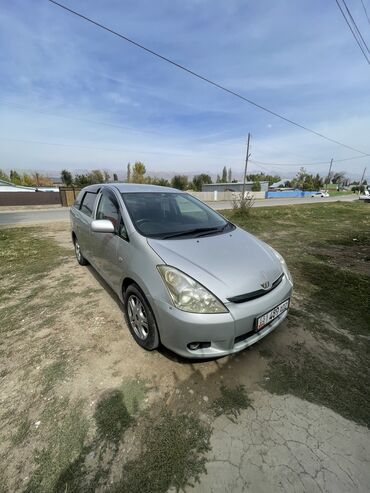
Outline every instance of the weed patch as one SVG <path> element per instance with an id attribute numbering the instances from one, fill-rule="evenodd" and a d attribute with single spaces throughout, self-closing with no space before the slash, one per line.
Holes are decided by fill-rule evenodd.
<path id="1" fill-rule="evenodd" d="M 67 366 L 66 361 L 60 360 L 52 363 L 46 367 L 42 371 L 42 375 L 43 393 L 45 393 L 52 389 L 55 384 L 66 376 L 67 372 Z"/>
<path id="2" fill-rule="evenodd" d="M 291 348 L 291 357 L 287 359 L 276 359 L 272 362 L 268 374 L 269 378 L 265 381 L 264 386 L 271 392 L 279 394 L 291 394 L 317 404 L 327 406 L 348 419 L 352 419 L 360 424 L 370 427 L 370 396 L 368 389 L 370 378 L 369 361 L 349 359 L 342 355 L 339 359 L 336 354 L 326 354 L 325 359 L 314 353 L 309 351 L 302 345 L 297 345 Z"/>
<path id="3" fill-rule="evenodd" d="M 48 440 L 48 446 L 37 452 L 36 457 L 36 468 L 25 490 L 28 493 L 44 493 L 53 491 L 58 481 L 60 473 L 71 464 L 81 452 L 88 428 L 88 423 L 82 411 L 83 407 L 83 401 L 72 406 L 69 402 L 63 401 L 43 415 L 43 419 L 49 416 L 49 420 L 42 424 L 46 429 Z M 68 410 L 67 414 L 63 415 L 62 409 Z"/>
<path id="4" fill-rule="evenodd" d="M 225 415 L 233 421 L 239 416 L 242 409 L 246 409 L 251 406 L 251 401 L 249 398 L 243 385 L 238 385 L 237 387 L 231 388 L 224 386 L 220 387 L 221 396 L 213 402 L 212 407 L 214 412 L 216 416 Z"/>
<path id="5" fill-rule="evenodd" d="M 12 442 L 15 446 L 19 446 L 20 445 L 24 442 L 28 435 L 30 430 L 31 424 L 31 423 L 27 417 L 25 420 L 24 418 L 18 427 L 18 428 L 16 432 L 12 437 Z"/>
<path id="6" fill-rule="evenodd" d="M 124 396 L 122 390 L 114 390 L 110 392 L 99 401 L 95 413 L 95 417 L 97 428 L 98 437 L 117 446 L 127 428 L 133 423 L 133 418 L 129 413 L 124 402 Z"/>
<path id="7" fill-rule="evenodd" d="M 197 481 L 201 473 L 205 471 L 205 459 L 204 455 L 209 449 L 210 429 L 195 416 L 182 414 L 176 415 L 167 410 L 162 410 L 156 419 L 147 418 L 143 424 L 141 435 L 141 451 L 138 457 L 126 463 L 123 468 L 121 481 L 113 491 L 117 493 L 165 493 L 171 486 L 178 491 L 193 481 Z"/>

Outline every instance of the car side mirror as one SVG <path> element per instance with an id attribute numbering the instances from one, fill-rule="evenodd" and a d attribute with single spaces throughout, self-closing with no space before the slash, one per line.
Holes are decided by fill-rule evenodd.
<path id="1" fill-rule="evenodd" d="M 110 220 L 104 220 L 101 219 L 97 220 L 93 220 L 91 223 L 91 229 L 93 232 L 100 233 L 113 233 L 115 232 L 115 228 L 113 224 Z"/>

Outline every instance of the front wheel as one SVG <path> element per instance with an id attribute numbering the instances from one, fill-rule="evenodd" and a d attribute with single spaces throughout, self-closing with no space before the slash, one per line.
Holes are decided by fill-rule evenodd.
<path id="1" fill-rule="evenodd" d="M 79 264 L 83 266 L 88 265 L 88 262 L 82 254 L 80 245 L 76 236 L 74 239 L 74 245 L 76 258 Z"/>
<path id="2" fill-rule="evenodd" d="M 132 335 L 136 342 L 142 347 L 147 350 L 153 350 L 157 348 L 159 344 L 159 337 L 155 319 L 149 304 L 142 293 L 135 285 L 131 285 L 126 290 L 124 298 L 124 307 L 127 324 Z"/>

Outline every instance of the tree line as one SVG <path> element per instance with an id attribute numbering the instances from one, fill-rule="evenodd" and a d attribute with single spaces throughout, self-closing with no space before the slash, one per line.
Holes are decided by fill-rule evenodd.
<path id="1" fill-rule="evenodd" d="M 148 176 L 144 162 L 136 161 L 132 166 L 131 162 L 127 164 L 125 181 L 129 183 L 142 183 L 176 188 L 182 190 L 188 190 L 201 191 L 203 185 L 213 183 L 212 178 L 208 173 L 195 174 L 191 179 L 186 174 L 178 174 L 169 179 Z M 303 190 L 319 190 L 329 183 L 335 184 L 339 187 L 353 185 L 352 190 L 359 186 L 359 182 L 351 182 L 344 172 L 332 172 L 329 176 L 323 177 L 318 174 L 310 174 L 302 166 L 295 177 L 289 180 L 285 180 L 282 186 L 290 188 L 297 188 Z M 64 169 L 61 173 L 61 180 L 64 185 L 79 188 L 98 183 L 106 183 L 112 181 L 119 181 L 116 172 L 111 175 L 108 171 L 96 169 L 85 173 L 80 173 L 73 175 L 71 171 Z M 19 173 L 12 169 L 9 174 L 0 169 L 0 179 L 18 185 L 39 187 L 44 186 L 52 186 L 53 182 L 50 178 L 38 172 L 28 173 Z M 281 182 L 280 175 L 272 175 L 260 172 L 246 175 L 246 181 L 253 182 L 252 191 L 259 191 L 261 187 L 260 182 L 267 181 L 270 187 L 273 183 Z M 216 183 L 234 183 L 238 181 L 232 177 L 232 169 L 224 166 L 220 174 L 217 174 Z M 362 185 L 367 185 L 366 180 Z"/>
<path id="2" fill-rule="evenodd" d="M 19 173 L 15 170 L 11 170 L 9 174 L 5 173 L 4 171 L 0 169 L 0 180 L 12 183 L 16 185 L 27 186 L 39 187 L 48 186 L 52 186 L 53 182 L 50 178 L 42 174 L 37 172 L 29 173 Z"/>
<path id="3" fill-rule="evenodd" d="M 213 184 L 212 177 L 206 173 L 202 173 L 194 175 L 191 180 L 187 175 L 181 174 L 175 175 L 170 179 L 154 177 L 147 175 L 146 165 L 141 161 L 137 161 L 133 164 L 127 163 L 125 183 L 150 184 L 175 188 L 182 190 L 188 190 L 201 191 L 204 184 Z M 63 170 L 61 173 L 62 182 L 67 186 L 74 186 L 80 188 L 92 184 L 99 183 L 103 183 L 111 181 L 111 176 L 107 171 L 93 170 L 89 173 L 72 175 L 69 170 Z M 267 181 L 271 184 L 280 180 L 280 176 L 260 173 L 255 175 L 248 175 L 246 180 L 255 182 L 253 190 L 260 190 L 260 181 Z M 232 178 L 232 169 L 224 166 L 221 173 L 217 175 L 216 183 L 235 183 L 239 181 Z M 113 181 L 119 181 L 115 172 L 112 177 Z"/>

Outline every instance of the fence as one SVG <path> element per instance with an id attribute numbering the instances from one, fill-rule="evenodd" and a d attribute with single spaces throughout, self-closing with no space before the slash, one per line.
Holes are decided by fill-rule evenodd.
<path id="1" fill-rule="evenodd" d="M 240 192 L 225 191 L 227 192 L 214 191 L 209 192 L 188 192 L 188 193 L 201 200 L 205 202 L 222 201 L 232 201 L 236 197 L 240 195 Z M 261 199 L 265 198 L 265 192 L 249 192 L 247 193 L 252 194 L 255 199 Z"/>
<path id="2" fill-rule="evenodd" d="M 59 191 L 60 201 L 62 207 L 70 207 L 74 203 L 77 196 L 80 191 L 80 188 L 68 187 L 59 187 Z"/>
<path id="3" fill-rule="evenodd" d="M 268 191 L 266 194 L 266 198 L 294 198 L 311 197 L 311 195 L 316 192 L 309 191 L 295 190 L 289 190 L 285 191 Z"/>
<path id="4" fill-rule="evenodd" d="M 60 197 L 58 192 L 30 192 L 0 192 L 0 206 L 8 206 L 39 205 L 56 205 L 60 204 Z"/>
<path id="5" fill-rule="evenodd" d="M 67 187 L 59 187 L 59 192 L 0 192 L 0 206 L 36 205 L 44 205 L 59 204 L 63 207 L 70 207 L 74 202 L 81 188 Z M 210 192 L 188 192 L 192 195 L 205 202 L 224 201 L 232 201 L 234 197 L 239 195 L 239 192 L 233 192 L 229 191 L 225 192 L 214 191 Z M 265 198 L 265 192 L 247 192 L 252 194 L 256 199 L 260 199 Z"/>

